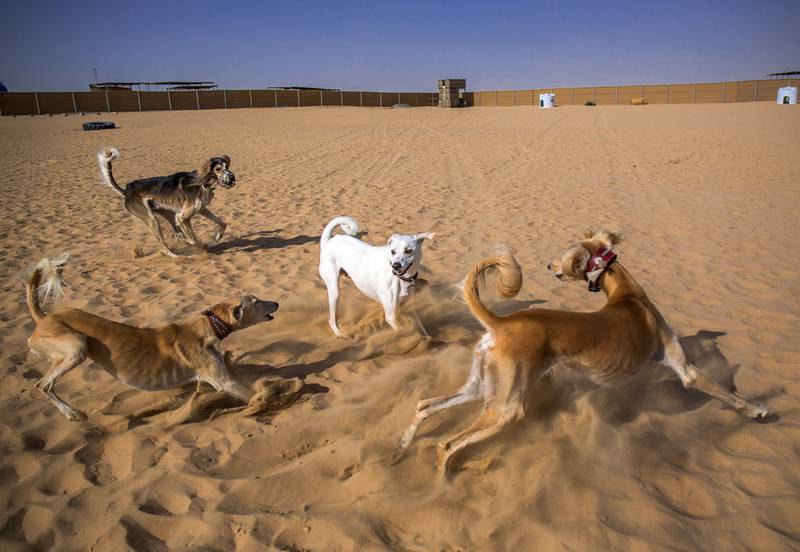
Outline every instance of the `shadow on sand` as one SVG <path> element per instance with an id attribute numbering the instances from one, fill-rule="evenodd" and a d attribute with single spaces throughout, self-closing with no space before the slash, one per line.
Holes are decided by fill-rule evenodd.
<path id="1" fill-rule="evenodd" d="M 302 245 L 319 241 L 319 236 L 298 235 L 291 238 L 282 238 L 277 236 L 281 229 L 274 230 L 265 230 L 230 239 L 231 240 L 208 246 L 207 253 L 218 255 L 226 251 L 232 251 L 251 252 L 266 249 L 273 249 L 296 245 Z"/>

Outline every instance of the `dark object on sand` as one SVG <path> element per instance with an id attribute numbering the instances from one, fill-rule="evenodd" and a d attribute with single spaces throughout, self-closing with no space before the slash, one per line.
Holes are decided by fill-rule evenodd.
<path id="1" fill-rule="evenodd" d="M 585 103 L 585 106 L 596 106 L 596 104 L 595 102 L 590 100 Z"/>
<path id="2" fill-rule="evenodd" d="M 83 130 L 87 131 L 89 130 L 93 130 L 112 129 L 116 128 L 113 122 L 96 121 L 90 122 L 83 123 Z"/>

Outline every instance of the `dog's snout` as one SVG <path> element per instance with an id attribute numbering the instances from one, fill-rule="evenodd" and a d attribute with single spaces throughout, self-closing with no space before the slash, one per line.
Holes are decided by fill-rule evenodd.
<path id="1" fill-rule="evenodd" d="M 564 276 L 563 273 L 557 273 L 555 276 L 560 280 L 562 280 Z"/>
<path id="2" fill-rule="evenodd" d="M 391 266 L 395 269 L 399 269 L 401 268 L 401 264 L 398 262 L 393 262 Z"/>

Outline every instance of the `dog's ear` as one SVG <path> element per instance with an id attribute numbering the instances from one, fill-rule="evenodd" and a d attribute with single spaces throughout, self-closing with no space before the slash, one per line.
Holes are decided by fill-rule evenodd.
<path id="1" fill-rule="evenodd" d="M 387 244 L 390 245 L 398 235 L 399 234 L 394 234 L 390 236 L 387 241 Z"/>
<path id="2" fill-rule="evenodd" d="M 595 233 L 595 231 L 587 228 L 584 233 L 584 236 L 582 236 L 586 239 L 590 239 L 594 237 Z"/>
<path id="3" fill-rule="evenodd" d="M 235 319 L 240 321 L 242 319 L 243 315 L 243 308 L 241 302 L 238 306 L 234 307 L 233 311 L 233 315 Z"/>
<path id="4" fill-rule="evenodd" d="M 213 160 L 209 159 L 203 162 L 198 170 L 198 175 L 202 177 L 207 175 L 211 172 L 212 166 L 212 161 Z"/>
<path id="5" fill-rule="evenodd" d="M 577 247 L 578 250 L 572 260 L 571 269 L 572 267 L 572 275 L 576 278 L 585 273 L 587 265 L 591 257 L 591 252 L 584 247 Z"/>
<path id="6" fill-rule="evenodd" d="M 605 247 L 610 248 L 616 245 L 622 241 L 622 233 L 613 231 L 600 230 L 594 235 L 594 240 L 603 244 Z"/>
<path id="7" fill-rule="evenodd" d="M 222 155 L 221 157 L 225 162 L 228 167 L 230 167 L 231 163 L 231 160 L 229 156 L 227 155 Z"/>
<path id="8" fill-rule="evenodd" d="M 413 237 L 416 241 L 419 245 L 420 244 L 426 239 L 433 240 L 434 236 L 435 236 L 435 232 L 422 232 L 424 233 L 415 234 Z"/>

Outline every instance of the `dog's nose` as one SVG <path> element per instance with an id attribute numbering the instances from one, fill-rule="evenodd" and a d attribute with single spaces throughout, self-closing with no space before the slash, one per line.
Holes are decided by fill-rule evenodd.
<path id="1" fill-rule="evenodd" d="M 401 264 L 399 262 L 395 262 L 393 263 L 392 264 L 392 268 L 397 269 L 401 268 Z"/>
<path id="2" fill-rule="evenodd" d="M 273 303 L 275 304 L 275 309 L 277 310 L 279 308 L 279 304 L 277 302 Z"/>
<path id="3" fill-rule="evenodd" d="M 556 273 L 556 277 L 560 280 L 564 279 L 563 278 L 563 274 L 562 273 L 558 273 L 557 275 Z"/>

